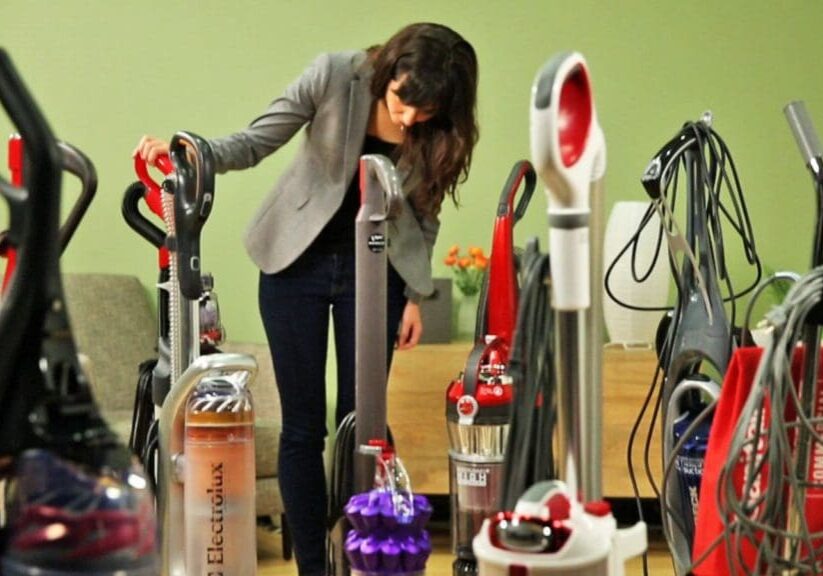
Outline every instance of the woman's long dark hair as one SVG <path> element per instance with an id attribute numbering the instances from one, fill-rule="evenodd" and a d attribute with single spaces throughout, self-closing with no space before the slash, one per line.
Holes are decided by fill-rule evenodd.
<path id="1" fill-rule="evenodd" d="M 405 105 L 435 110 L 435 116 L 425 122 L 415 124 L 407 129 L 406 137 L 400 147 L 398 165 L 407 170 L 414 166 L 420 171 L 422 181 L 410 198 L 416 210 L 425 214 L 437 215 L 446 194 L 457 204 L 456 188 L 468 175 L 473 149 L 478 139 L 478 128 L 476 122 L 476 103 L 478 68 L 475 52 L 471 45 L 458 34 L 446 26 L 430 23 L 416 23 L 403 28 L 384 44 L 369 49 L 369 56 L 373 64 L 374 74 L 371 84 L 371 93 L 376 100 L 384 98 L 390 81 L 406 77 L 396 94 Z"/>

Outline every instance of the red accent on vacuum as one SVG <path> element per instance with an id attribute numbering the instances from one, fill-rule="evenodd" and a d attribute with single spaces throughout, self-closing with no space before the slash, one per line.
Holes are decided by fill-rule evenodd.
<path id="1" fill-rule="evenodd" d="M 8 166 L 10 171 L 11 181 L 13 185 L 18 187 L 23 185 L 23 166 L 24 162 L 23 149 L 23 142 L 21 137 L 15 134 L 10 137 L 8 144 Z M 10 245 L 4 245 L 0 251 L 0 256 L 4 256 L 7 260 L 5 271 L 0 292 L 1 293 L 5 292 L 14 270 L 16 266 L 16 248 Z"/>
<path id="2" fill-rule="evenodd" d="M 154 180 L 149 173 L 147 163 L 142 157 L 136 156 L 134 160 L 134 167 L 139 179 L 146 187 L 145 201 L 151 211 L 162 220 L 163 218 L 162 195 L 161 185 Z M 155 161 L 155 166 L 165 175 L 169 175 L 174 169 L 173 165 L 168 155 L 161 155 Z M 159 267 L 162 269 L 167 269 L 169 265 L 169 256 L 168 249 L 164 246 L 158 250 Z"/>
<path id="3" fill-rule="evenodd" d="M 565 167 L 570 167 L 578 161 L 585 150 L 592 120 L 592 113 L 591 90 L 587 72 L 584 67 L 579 66 L 570 75 L 561 89 L 558 114 L 559 142 L 562 161 Z"/>

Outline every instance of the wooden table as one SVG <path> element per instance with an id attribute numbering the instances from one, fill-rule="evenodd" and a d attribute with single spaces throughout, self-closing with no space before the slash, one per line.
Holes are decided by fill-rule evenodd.
<path id="1" fill-rule="evenodd" d="M 449 489 L 448 444 L 445 414 L 445 393 L 450 382 L 461 373 L 471 346 L 468 341 L 446 344 L 428 344 L 395 354 L 389 382 L 388 417 L 399 455 L 408 469 L 414 491 L 427 494 L 447 494 Z M 603 381 L 604 395 L 603 418 L 603 479 L 604 495 L 612 497 L 629 497 L 633 494 L 628 472 L 626 453 L 630 432 L 653 377 L 655 369 L 655 355 L 651 349 L 628 349 L 606 347 L 604 351 Z M 642 454 L 651 408 L 636 440 L 633 460 L 640 479 L 641 496 L 652 497 L 653 493 L 645 479 Z M 658 425 L 655 430 L 649 459 L 656 478 L 660 478 L 661 457 Z"/>

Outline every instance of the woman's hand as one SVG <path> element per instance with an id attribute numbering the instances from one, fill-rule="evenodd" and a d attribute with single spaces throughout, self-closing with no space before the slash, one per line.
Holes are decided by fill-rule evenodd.
<path id="1" fill-rule="evenodd" d="M 415 347 L 418 343 L 422 334 L 423 328 L 419 304 L 408 301 L 405 307 L 403 314 L 400 328 L 397 339 L 397 344 L 396 348 L 399 350 L 407 350 Z"/>
<path id="2" fill-rule="evenodd" d="M 168 155 L 170 146 L 168 142 L 148 135 L 144 135 L 139 142 L 133 153 L 133 157 L 141 157 L 148 165 L 153 166 L 160 155 Z"/>

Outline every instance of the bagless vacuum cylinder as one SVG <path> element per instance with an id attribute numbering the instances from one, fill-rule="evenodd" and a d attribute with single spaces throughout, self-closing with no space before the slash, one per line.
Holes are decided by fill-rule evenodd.
<path id="1" fill-rule="evenodd" d="M 251 394 L 239 376 L 203 379 L 196 387 L 189 398 L 186 409 L 184 450 L 185 456 L 184 487 L 186 568 L 187 576 L 211 576 L 215 574 L 252 575 L 256 573 L 255 524 L 255 500 L 254 415 Z"/>
<path id="2" fill-rule="evenodd" d="M 447 392 L 447 425 L 450 448 L 449 452 L 452 550 L 456 557 L 453 567 L 453 575 L 472 575 L 478 573 L 472 547 L 472 542 L 485 518 L 499 510 L 504 457 L 509 428 L 509 414 L 512 395 L 511 379 L 505 372 L 505 366 L 499 360 L 499 350 L 493 346 L 478 374 L 474 374 L 470 367 L 477 362 L 470 357 L 462 378 L 453 381 Z"/>

